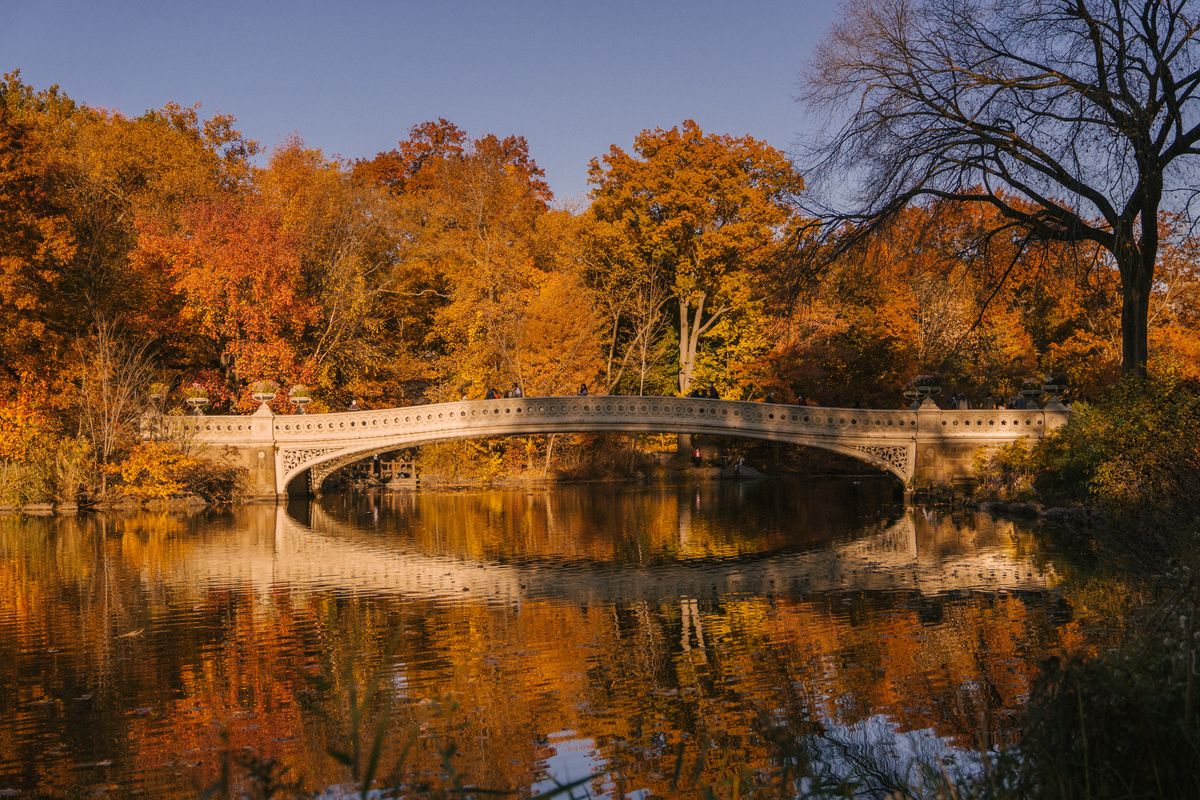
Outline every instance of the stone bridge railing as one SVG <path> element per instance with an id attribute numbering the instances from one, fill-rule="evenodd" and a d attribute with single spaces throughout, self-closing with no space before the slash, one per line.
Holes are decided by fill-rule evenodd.
<path id="1" fill-rule="evenodd" d="M 578 432 L 628 432 L 702 434 L 745 437 L 818 447 L 851 456 L 891 473 L 907 484 L 920 480 L 948 482 L 969 475 L 975 454 L 1021 438 L 1037 438 L 1065 423 L 1070 411 L 1055 402 L 1043 410 L 943 411 L 930 402 L 915 410 L 846 409 L 668 397 L 583 396 L 468 401 L 377 410 L 305 415 L 275 415 L 265 406 L 251 416 L 162 417 L 152 429 L 188 441 L 209 457 L 231 459 L 249 469 L 256 494 L 283 495 L 294 478 L 309 472 L 321 478 L 331 470 L 372 454 L 449 439 Z"/>

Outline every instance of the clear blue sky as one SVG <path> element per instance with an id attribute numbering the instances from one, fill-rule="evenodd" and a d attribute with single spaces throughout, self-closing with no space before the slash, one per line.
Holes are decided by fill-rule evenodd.
<path id="1" fill-rule="evenodd" d="M 805 110 L 794 101 L 800 70 L 836 14 L 837 0 L 745 0 L 741 2 L 571 2 L 567 0 L 468 2 L 244 2 L 3 0 L 0 4 L 0 69 L 21 68 L 25 81 L 40 89 L 55 83 L 80 102 L 136 114 L 171 100 L 237 116 L 242 131 L 270 147 L 294 132 L 328 153 L 357 159 L 393 147 L 413 123 L 444 116 L 472 133 L 523 134 L 561 201 L 586 193 L 586 163 L 615 143 L 627 148 L 638 131 L 695 118 L 706 131 L 757 136 L 788 151 L 807 129 Z"/>

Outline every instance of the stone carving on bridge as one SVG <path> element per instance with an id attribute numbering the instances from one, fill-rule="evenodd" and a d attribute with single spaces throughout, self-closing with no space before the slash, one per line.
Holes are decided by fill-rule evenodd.
<path id="1" fill-rule="evenodd" d="M 321 456 L 343 449 L 342 447 L 326 447 L 322 448 L 283 448 L 280 454 L 284 472 L 290 474 L 307 463 Z"/>
<path id="2" fill-rule="evenodd" d="M 852 448 L 894 467 L 899 472 L 907 475 L 909 459 L 909 448 L 905 446 L 867 445 L 857 445 Z"/>

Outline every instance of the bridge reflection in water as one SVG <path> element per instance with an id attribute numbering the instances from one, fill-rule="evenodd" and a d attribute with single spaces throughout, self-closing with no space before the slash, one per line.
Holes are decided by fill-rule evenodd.
<path id="1" fill-rule="evenodd" d="M 1029 556 L 1014 553 L 1000 545 L 943 550 L 933 521 L 918 510 L 909 510 L 880 532 L 811 551 L 763 553 L 736 559 L 718 559 L 646 564 L 541 561 L 524 564 L 425 552 L 408 544 L 373 535 L 371 530 L 337 517 L 320 504 L 313 504 L 307 525 L 287 513 L 283 505 L 275 507 L 272 539 L 239 539 L 234 546 L 195 550 L 180 578 L 220 586 L 237 584 L 268 594 L 275 586 L 337 588 L 431 600 L 460 598 L 463 591 L 492 602 L 518 602 L 527 598 L 560 599 L 573 604 L 668 601 L 680 598 L 716 600 L 725 596 L 798 596 L 835 592 L 913 591 L 925 595 L 980 589 L 991 591 L 1042 591 L 1056 584 L 1053 568 Z"/>
<path id="2" fill-rule="evenodd" d="M 271 505 L 184 517 L 157 514 L 0 522 L 0 640 L 10 644 L 0 664 L 0 790 L 73 797 L 102 781 L 157 797 L 191 797 L 218 777 L 222 748 L 245 748 L 285 766 L 310 789 L 335 786 L 347 776 L 326 750 L 348 737 L 348 689 L 384 677 L 368 713 L 390 721 L 382 760 L 394 765 L 411 734 L 404 779 L 441 785 L 442 747 L 456 743 L 455 767 L 476 786 L 526 788 L 598 771 L 594 793 L 693 796 L 747 769 L 745 780 L 778 781 L 780 765 L 801 758 L 844 774 L 858 763 L 903 774 L 915 752 L 977 765 L 976 749 L 1006 742 L 1041 660 L 1080 641 L 1056 560 L 1027 531 L 982 515 L 935 516 L 891 505 L 891 485 L 884 479 L 855 485 L 845 481 L 663 487 L 596 487 L 328 498 L 288 510 Z M 672 783 L 680 759 L 685 777 Z"/>

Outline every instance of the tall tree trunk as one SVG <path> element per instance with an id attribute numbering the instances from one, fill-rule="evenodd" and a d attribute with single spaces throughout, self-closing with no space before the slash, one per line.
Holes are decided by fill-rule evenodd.
<path id="1" fill-rule="evenodd" d="M 644 396 L 648 350 L 647 339 L 649 335 L 644 335 L 640 340 L 640 357 L 639 380 L 639 396 Z"/>
<path id="2" fill-rule="evenodd" d="M 548 473 L 551 466 L 554 446 L 558 434 L 554 433 L 549 435 L 547 446 L 543 470 L 543 481 L 548 477 Z"/>
<path id="3" fill-rule="evenodd" d="M 1122 369 L 1125 374 L 1143 377 L 1147 376 L 1148 344 L 1148 324 L 1150 289 L 1127 283 L 1123 287 L 1122 324 Z"/>
<path id="4" fill-rule="evenodd" d="M 613 368 L 617 350 L 620 327 L 620 315 L 616 313 L 613 317 L 606 361 L 605 374 L 605 386 L 608 391 L 611 391 L 615 383 L 612 378 Z"/>
<path id="5" fill-rule="evenodd" d="M 697 295 L 694 310 L 691 308 L 689 298 L 681 296 L 679 300 L 680 331 L 679 336 L 679 376 L 680 396 L 686 396 L 690 389 L 699 339 L 707 325 L 702 325 L 704 308 L 707 295 L 704 291 Z"/>
<path id="6" fill-rule="evenodd" d="M 679 319 L 680 323 L 679 340 L 679 396 L 685 396 L 689 393 L 694 367 L 696 348 L 700 330 L 701 316 L 703 310 L 705 295 L 701 293 L 695 311 L 695 319 L 691 319 L 691 312 L 688 298 L 683 296 L 679 297 Z M 692 438 L 690 434 L 678 434 L 677 439 L 677 455 L 691 456 Z"/>
<path id="7" fill-rule="evenodd" d="M 1118 226 L 1115 232 L 1117 258 L 1122 280 L 1122 370 L 1125 375 L 1147 376 L 1149 307 L 1153 278 L 1160 243 L 1159 226 L 1159 210 L 1163 187 L 1162 175 L 1147 159 L 1139 157 L 1139 165 L 1144 181 L 1139 212 L 1142 227 L 1135 239 L 1132 221 L 1125 225 Z M 1149 153 L 1151 148 L 1144 144 L 1142 150 Z M 1129 242 L 1130 246 L 1122 247 L 1122 242 Z"/>
<path id="8" fill-rule="evenodd" d="M 688 300 L 682 295 L 679 299 L 679 354 L 678 375 L 679 393 L 681 397 L 686 395 L 690 386 L 691 375 L 688 349 L 690 316 Z"/>
<path id="9" fill-rule="evenodd" d="M 1121 276 L 1122 292 L 1122 370 L 1125 375 L 1147 376 L 1149 307 L 1153 276 L 1159 244 L 1156 206 L 1149 205 L 1143 209 L 1143 219 L 1153 220 L 1148 228 L 1144 225 L 1139 237 L 1135 238 L 1131 225 L 1118 227 L 1116 234 L 1116 245 L 1113 249 Z"/>

